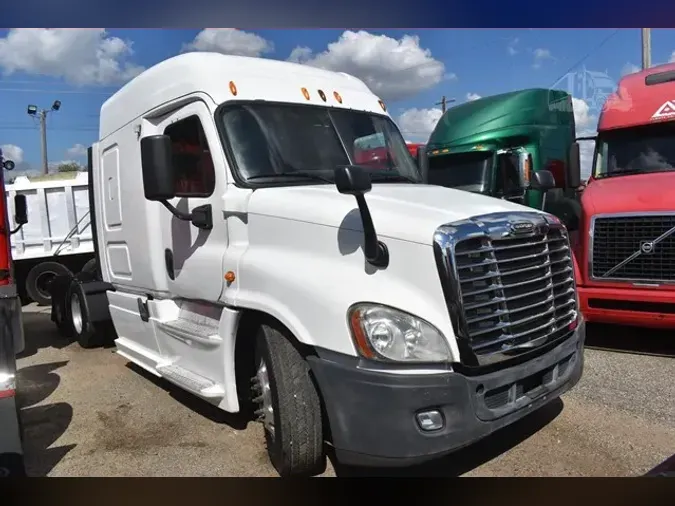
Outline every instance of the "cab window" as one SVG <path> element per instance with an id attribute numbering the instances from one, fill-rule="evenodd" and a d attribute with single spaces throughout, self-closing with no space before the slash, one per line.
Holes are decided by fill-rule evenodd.
<path id="1" fill-rule="evenodd" d="M 193 115 L 173 123 L 166 128 L 164 134 L 171 138 L 173 164 L 176 176 L 174 186 L 176 197 L 208 197 L 213 193 L 215 186 L 215 172 L 211 154 L 206 139 L 204 131 L 198 116 Z"/>

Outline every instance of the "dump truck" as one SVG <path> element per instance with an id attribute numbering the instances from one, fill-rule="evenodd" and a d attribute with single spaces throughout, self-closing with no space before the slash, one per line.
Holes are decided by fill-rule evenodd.
<path id="1" fill-rule="evenodd" d="M 13 201 L 18 194 L 24 196 L 28 206 L 28 214 L 36 218 L 20 229 L 12 238 L 12 258 L 14 263 L 15 281 L 19 295 L 25 303 L 34 302 L 43 306 L 50 306 L 51 298 L 47 287 L 54 277 L 58 275 L 92 269 L 94 256 L 90 225 L 87 172 L 72 173 L 72 178 L 64 177 L 57 179 L 32 181 L 27 176 L 19 176 L 5 187 L 6 203 L 10 212 L 10 226 L 16 226 L 11 221 Z"/>
<path id="2" fill-rule="evenodd" d="M 293 63 L 204 52 L 183 54 L 156 64 L 123 86 L 101 107 L 99 139 L 88 149 L 91 225 L 97 264 L 95 273 L 57 276 L 51 284 L 52 318 L 61 333 L 90 348 L 112 338 L 120 356 L 225 411 L 252 413 L 263 426 L 269 459 L 282 477 L 321 473 L 326 463 L 326 441 L 343 464 L 400 466 L 431 459 L 473 443 L 550 402 L 574 386 L 583 373 L 585 325 L 578 308 L 568 232 L 557 217 L 504 200 L 423 183 L 426 157 L 413 158 L 385 103 L 356 77 Z M 384 136 L 390 164 L 374 168 L 355 163 L 376 133 Z"/>

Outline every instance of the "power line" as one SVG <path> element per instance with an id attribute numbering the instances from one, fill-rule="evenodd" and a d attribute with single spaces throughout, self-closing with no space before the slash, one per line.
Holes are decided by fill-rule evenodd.
<path id="1" fill-rule="evenodd" d="M 576 62 L 561 75 L 557 78 L 553 82 L 549 87 L 550 88 L 552 87 L 573 70 L 587 59 L 594 53 L 601 49 L 606 43 L 618 33 L 620 29 L 615 29 L 612 33 L 601 41 L 596 47 L 592 49 L 584 56 Z"/>

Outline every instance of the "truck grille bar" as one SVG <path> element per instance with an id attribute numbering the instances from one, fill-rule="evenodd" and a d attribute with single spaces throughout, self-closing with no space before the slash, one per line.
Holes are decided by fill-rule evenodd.
<path id="1" fill-rule="evenodd" d="M 589 265 L 592 279 L 600 281 L 615 281 L 657 283 L 675 282 L 675 214 L 660 213 L 631 214 L 597 215 L 592 218 L 589 251 Z"/>
<path id="2" fill-rule="evenodd" d="M 485 365 L 503 361 L 572 333 L 577 317 L 577 302 L 572 255 L 566 230 L 557 219 L 533 212 L 491 214 L 440 227 L 435 236 L 435 249 L 449 310 L 463 355 L 476 365 Z"/>

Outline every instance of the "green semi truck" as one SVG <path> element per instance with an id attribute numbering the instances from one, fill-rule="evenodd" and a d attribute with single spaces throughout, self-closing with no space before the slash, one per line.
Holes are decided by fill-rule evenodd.
<path id="1" fill-rule="evenodd" d="M 575 126 L 572 97 L 564 91 L 543 89 L 528 89 L 488 97 L 458 105 L 446 111 L 437 124 L 427 143 L 428 168 L 427 183 L 455 188 L 505 199 L 550 212 L 563 220 L 570 230 L 577 230 L 580 211 L 578 192 L 580 181 L 579 147 L 575 140 Z"/>

